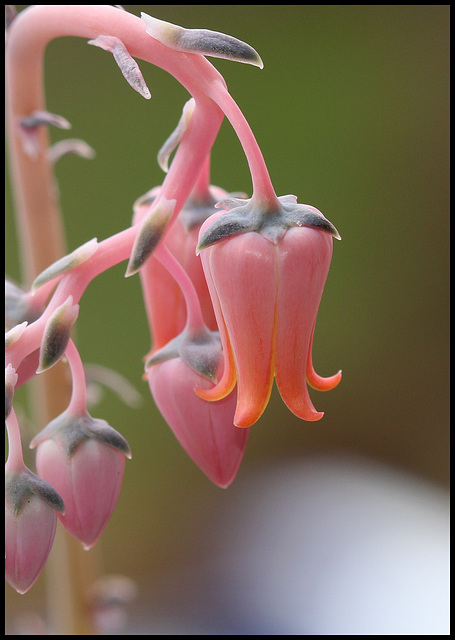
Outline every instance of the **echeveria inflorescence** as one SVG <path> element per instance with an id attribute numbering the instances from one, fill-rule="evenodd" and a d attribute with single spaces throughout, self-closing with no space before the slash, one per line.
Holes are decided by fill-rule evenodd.
<path id="1" fill-rule="evenodd" d="M 65 502 L 65 514 L 60 516 L 62 523 L 71 534 L 83 543 L 85 548 L 93 546 L 101 534 L 111 515 L 119 495 L 123 478 L 125 458 L 131 456 L 128 444 L 124 438 L 103 420 L 94 419 L 87 413 L 83 415 L 73 415 L 68 411 L 56 418 L 39 434 L 31 441 L 31 448 L 37 447 L 36 462 L 38 474 L 57 490 Z"/>
<path id="2" fill-rule="evenodd" d="M 311 353 L 317 313 L 331 259 L 333 238 L 340 238 L 336 229 L 317 208 L 297 203 L 295 196 L 276 197 L 262 154 L 245 117 L 229 93 L 223 77 L 205 56 L 263 66 L 257 51 L 237 38 L 208 29 L 187 29 L 143 14 L 139 17 L 111 5 L 32 5 L 16 16 L 7 4 L 6 87 L 8 132 L 25 286 L 6 283 L 5 391 L 9 450 L 6 488 L 7 578 L 20 593 L 26 591 L 37 578 L 52 545 L 57 519 L 88 549 L 97 541 L 117 502 L 129 449 L 126 439 L 104 421 L 88 414 L 84 368 L 71 336 L 85 289 L 94 278 L 123 261 L 128 261 L 126 276 L 140 275 L 151 340 L 145 376 L 156 404 L 186 452 L 215 484 L 225 488 L 233 481 L 245 451 L 249 428 L 265 411 L 274 378 L 286 405 L 302 419 L 315 420 L 322 416 L 312 405 L 306 385 L 324 391 L 338 384 L 341 374 L 324 379 L 314 371 Z M 61 140 L 51 147 L 47 125 L 69 130 L 69 121 L 46 110 L 42 88 L 42 56 L 48 42 L 58 36 L 77 36 L 110 53 L 130 86 L 146 99 L 152 97 L 136 60 L 151 63 L 173 75 L 190 94 L 178 124 L 158 153 L 158 164 L 165 173 L 163 183 L 135 201 L 132 225 L 101 241 L 92 239 L 70 253 L 65 249 L 52 167 L 67 152 L 93 158 L 94 152 L 82 139 Z M 66 410 L 44 412 L 55 417 L 30 443 L 36 450 L 37 476 L 24 467 L 19 427 L 14 413 L 15 389 L 39 373 L 48 393 L 43 396 L 63 398 L 63 377 L 48 384 L 47 371 L 58 363 L 49 376 L 65 366 L 72 380 L 72 395 Z M 210 156 L 224 116 L 229 120 L 244 150 L 252 178 L 252 198 L 231 193 L 210 184 Z"/>

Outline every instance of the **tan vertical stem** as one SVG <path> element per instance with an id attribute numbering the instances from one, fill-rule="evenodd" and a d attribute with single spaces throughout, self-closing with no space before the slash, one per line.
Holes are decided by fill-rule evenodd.
<path id="1" fill-rule="evenodd" d="M 14 200 L 20 261 L 23 283 L 28 286 L 43 269 L 67 253 L 62 218 L 51 164 L 47 157 L 48 141 L 47 130 L 39 131 L 39 148 L 37 156 L 32 158 L 24 151 L 18 125 L 19 119 L 36 110 L 45 110 L 41 79 L 42 75 L 41 63 L 34 61 L 38 66 L 37 73 L 32 84 L 25 82 L 26 90 L 19 80 L 20 74 L 21 56 L 12 53 L 6 65 L 7 83 L 7 113 L 9 156 L 13 196 Z M 95 635 L 87 603 L 88 579 L 90 575 L 90 562 L 80 543 L 72 539 L 59 524 L 54 547 L 46 564 L 48 617 L 53 633 L 65 635 Z M 52 368 L 30 382 L 30 409 L 32 422 L 41 428 L 67 408 L 71 393 L 71 382 L 67 365 L 61 361 Z"/>

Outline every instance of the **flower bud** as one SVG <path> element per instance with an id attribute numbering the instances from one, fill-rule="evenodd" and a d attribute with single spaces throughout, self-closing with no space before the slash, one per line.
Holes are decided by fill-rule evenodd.
<path id="1" fill-rule="evenodd" d="M 211 382 L 197 373 L 180 358 L 173 358 L 151 367 L 147 373 L 150 389 L 158 408 L 186 452 L 215 485 L 225 488 L 233 481 L 242 459 L 246 446 L 250 429 L 240 429 L 234 426 L 233 421 L 237 399 L 236 389 L 227 397 L 215 402 L 207 402 L 196 395 L 195 388 L 207 389 L 214 386 Z"/>
<path id="2" fill-rule="evenodd" d="M 86 550 L 94 545 L 104 529 L 114 509 L 120 492 L 124 471 L 125 457 L 131 457 L 128 444 L 124 438 L 104 421 L 92 418 L 88 413 L 83 415 L 73 415 L 66 411 L 55 419 L 39 434 L 32 440 L 31 447 L 37 446 L 36 465 L 40 476 L 53 485 L 65 501 L 65 515 L 59 515 L 62 523 L 71 534 L 82 542 Z"/>
<path id="3" fill-rule="evenodd" d="M 57 520 L 55 511 L 64 512 L 64 506 L 63 501 L 56 491 L 46 482 L 35 475 L 25 467 L 18 471 L 6 470 L 5 479 L 6 498 L 5 503 L 5 575 L 8 582 L 15 588 L 18 593 L 23 594 L 32 586 L 38 577 L 47 559 L 54 540 Z"/>

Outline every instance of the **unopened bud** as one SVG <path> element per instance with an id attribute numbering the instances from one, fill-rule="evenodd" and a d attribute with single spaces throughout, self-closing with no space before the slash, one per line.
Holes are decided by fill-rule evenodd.
<path id="1" fill-rule="evenodd" d="M 5 575 L 7 580 L 18 592 L 22 594 L 29 590 L 38 577 L 47 559 L 54 540 L 57 520 L 55 512 L 64 513 L 64 503 L 59 494 L 46 482 L 24 467 L 21 471 L 17 472 L 6 471 L 5 482 L 6 495 L 5 514 Z"/>
<path id="2" fill-rule="evenodd" d="M 199 375 L 180 358 L 173 358 L 151 367 L 147 372 L 150 389 L 154 399 L 161 413 L 186 452 L 207 476 L 213 482 L 218 486 L 225 488 L 233 481 L 242 459 L 248 439 L 249 429 L 238 429 L 233 423 L 237 398 L 236 390 L 232 391 L 228 396 L 217 402 L 207 402 L 196 395 L 195 388 L 209 389 L 214 385 Z"/>
<path id="3" fill-rule="evenodd" d="M 37 447 L 36 464 L 40 476 L 55 487 L 65 502 L 65 515 L 59 516 L 66 529 L 88 549 L 94 545 L 108 522 L 118 498 L 123 478 L 125 458 L 131 456 L 127 441 L 115 430 L 102 420 L 92 418 L 89 414 L 75 415 L 65 412 L 49 423 L 45 429 L 32 440 L 30 447 Z"/>

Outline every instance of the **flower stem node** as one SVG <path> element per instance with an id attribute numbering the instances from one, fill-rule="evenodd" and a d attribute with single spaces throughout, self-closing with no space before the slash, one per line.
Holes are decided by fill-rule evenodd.
<path id="1" fill-rule="evenodd" d="M 103 420 L 94 419 L 87 413 L 80 415 L 72 415 L 68 410 L 50 422 L 31 442 L 31 448 L 37 447 L 36 464 L 39 475 L 53 486 L 63 498 L 65 505 L 65 515 L 58 515 L 66 529 L 88 549 L 95 544 L 109 520 L 118 498 L 123 478 L 125 459 L 131 457 L 130 449 L 126 439 Z"/>
<path id="2" fill-rule="evenodd" d="M 133 89 L 146 99 L 150 99 L 151 95 L 138 65 L 129 53 L 125 45 L 119 38 L 106 35 L 101 35 L 87 43 L 99 47 L 113 54 L 114 59 L 119 67 L 124 77 Z"/>
<path id="3" fill-rule="evenodd" d="M 145 13 L 141 13 L 141 18 L 146 26 L 146 32 L 161 43 L 172 49 L 183 52 L 200 54 L 254 65 L 263 68 L 263 63 L 258 53 L 248 44 L 229 35 L 206 29 L 189 29 L 152 17 Z"/>
<path id="4" fill-rule="evenodd" d="M 27 592 L 37 579 L 47 559 L 54 540 L 57 520 L 56 513 L 64 514 L 64 502 L 55 489 L 24 466 L 20 469 L 9 469 L 7 464 L 5 475 L 5 575 L 8 582 L 21 594 Z"/>
<path id="5" fill-rule="evenodd" d="M 64 303 L 55 309 L 47 321 L 44 329 L 43 336 L 40 348 L 39 365 L 36 373 L 41 373 L 54 366 L 64 354 L 70 338 L 71 330 L 78 316 L 79 308 L 78 304 L 73 305 L 73 297 L 70 295 Z"/>

